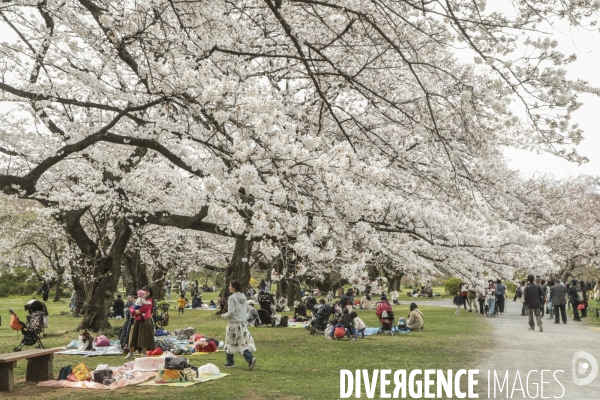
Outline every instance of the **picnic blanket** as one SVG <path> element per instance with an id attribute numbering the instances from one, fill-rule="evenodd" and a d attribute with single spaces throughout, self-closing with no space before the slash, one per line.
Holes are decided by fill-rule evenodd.
<path id="1" fill-rule="evenodd" d="M 113 390 L 128 386 L 135 385 L 145 382 L 153 378 L 157 375 L 157 372 L 133 372 L 133 377 L 130 379 L 124 379 L 118 380 L 110 385 L 105 385 L 98 383 L 85 381 L 77 382 L 73 382 L 65 380 L 52 380 L 39 382 L 37 386 L 48 387 L 80 388 L 81 389 L 108 390 Z"/>
<path id="2" fill-rule="evenodd" d="M 144 382 L 138 386 L 166 386 L 181 387 L 185 387 L 205 382 L 222 378 L 230 374 L 220 373 L 220 374 L 210 375 L 200 374 L 199 377 L 194 380 L 194 382 L 182 382 L 168 383 L 158 384 L 153 381 Z"/>
<path id="3" fill-rule="evenodd" d="M 369 336 L 377 334 L 377 333 L 379 330 L 379 328 L 377 327 L 367 327 L 365 330 L 365 336 Z M 393 333 L 396 334 L 398 333 L 401 334 L 409 333 L 409 331 L 404 331 L 398 330 L 395 326 L 393 329 Z"/>
<path id="4" fill-rule="evenodd" d="M 58 352 L 55 354 L 68 355 L 81 355 L 85 357 L 104 356 L 121 355 L 123 354 L 122 350 L 119 345 L 112 345 L 104 347 L 99 347 L 94 351 L 86 351 L 75 349 L 69 349 Z"/>
<path id="5" fill-rule="evenodd" d="M 309 325 L 308 324 L 303 322 L 288 322 L 288 327 L 290 328 L 294 328 L 299 329 L 304 328 Z"/>

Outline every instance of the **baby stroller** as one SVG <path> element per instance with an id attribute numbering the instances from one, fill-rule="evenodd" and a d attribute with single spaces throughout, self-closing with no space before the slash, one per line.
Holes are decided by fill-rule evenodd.
<path id="1" fill-rule="evenodd" d="M 167 326 L 169 322 L 169 313 L 168 315 L 170 305 L 167 301 L 162 301 L 157 303 L 157 308 L 153 318 L 155 324 L 157 328 L 163 328 Z"/>
<path id="2" fill-rule="evenodd" d="M 44 316 L 44 311 L 33 311 L 27 318 L 27 324 L 23 323 L 12 309 L 8 309 L 11 314 L 11 320 L 10 325 L 12 329 L 19 331 L 24 335 L 19 346 L 12 349 L 15 352 L 21 351 L 24 346 L 32 346 L 37 344 L 36 348 L 44 348 L 41 339 L 41 333 L 43 332 Z"/>
<path id="3" fill-rule="evenodd" d="M 389 336 L 393 336 L 395 327 L 394 329 L 395 322 L 394 315 L 393 311 L 384 311 L 381 316 L 380 320 L 380 326 L 377 335 L 381 335 L 387 332 Z"/>
<path id="4" fill-rule="evenodd" d="M 317 302 L 316 298 L 312 297 L 307 297 L 305 300 L 305 306 L 308 311 L 315 312 L 317 309 Z"/>
<path id="5" fill-rule="evenodd" d="M 333 308 L 328 304 L 324 304 L 313 313 L 313 317 L 306 328 L 308 330 L 309 330 L 311 335 L 317 334 L 317 330 L 320 330 L 324 332 L 327 326 L 330 317 L 333 313 Z"/>
<path id="6" fill-rule="evenodd" d="M 258 309 L 259 318 L 262 324 L 265 324 L 275 326 L 275 320 L 273 317 L 271 305 L 273 304 L 273 300 L 272 295 L 261 292 L 262 293 L 258 296 L 258 300 L 260 307 L 259 311 Z"/>

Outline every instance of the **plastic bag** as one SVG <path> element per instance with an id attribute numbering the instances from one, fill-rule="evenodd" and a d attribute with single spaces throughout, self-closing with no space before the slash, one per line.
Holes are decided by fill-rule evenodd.
<path id="1" fill-rule="evenodd" d="M 198 374 L 215 375 L 220 374 L 220 370 L 219 369 L 216 365 L 209 363 L 198 368 Z"/>

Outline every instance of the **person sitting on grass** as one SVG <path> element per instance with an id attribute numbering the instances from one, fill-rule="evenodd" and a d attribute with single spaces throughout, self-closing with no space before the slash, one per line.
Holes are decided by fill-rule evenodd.
<path id="1" fill-rule="evenodd" d="M 407 328 L 412 331 L 422 331 L 424 326 L 424 316 L 417 307 L 417 304 L 413 302 L 410 306 L 410 313 L 408 317 L 407 324 Z"/>
<path id="2" fill-rule="evenodd" d="M 344 327 L 346 331 L 346 335 L 347 335 L 349 339 L 352 338 L 351 340 L 356 340 L 356 332 L 353 319 L 350 314 L 349 309 L 345 308 L 342 313 L 342 315 L 339 321 Z"/>
<path id="3" fill-rule="evenodd" d="M 255 303 L 253 300 L 249 300 L 248 303 L 247 320 L 248 324 L 253 325 L 254 325 L 257 319 L 260 325 L 260 320 L 259 315 L 257 311 L 254 307 Z"/>
<path id="4" fill-rule="evenodd" d="M 366 326 L 362 319 L 361 319 L 355 311 L 354 310 L 351 314 L 350 312 L 350 317 L 353 321 L 354 327 L 356 332 L 355 335 L 355 339 L 357 339 L 359 334 L 361 333 L 363 340 L 365 336 L 364 333 L 366 329 Z"/>
<path id="5" fill-rule="evenodd" d="M 295 309 L 294 310 L 294 318 L 296 322 L 301 322 L 310 320 L 311 319 L 307 317 L 307 312 L 306 307 L 304 304 L 299 301 L 295 301 L 294 304 Z"/>
<path id="6" fill-rule="evenodd" d="M 464 297 L 462 296 L 460 291 L 459 290 L 456 294 L 456 295 L 453 300 L 453 304 L 456 308 L 455 313 L 455 315 L 459 315 L 460 313 L 460 308 L 463 304 L 464 300 Z"/>
<path id="7" fill-rule="evenodd" d="M 184 313 L 184 309 L 187 303 L 187 298 L 186 300 L 185 295 L 183 292 L 180 294 L 180 298 L 178 300 L 178 315 L 183 315 Z"/>

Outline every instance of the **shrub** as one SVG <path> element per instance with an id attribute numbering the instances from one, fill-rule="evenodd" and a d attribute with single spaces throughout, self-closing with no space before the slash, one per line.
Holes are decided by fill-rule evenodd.
<path id="1" fill-rule="evenodd" d="M 461 284 L 462 280 L 458 278 L 451 278 L 445 282 L 444 287 L 447 294 L 454 295 L 458 292 L 460 287 L 460 282 Z"/>
<path id="2" fill-rule="evenodd" d="M 27 295 L 34 295 L 40 288 L 41 284 L 36 280 L 31 278 L 31 274 L 24 271 L 19 271 L 14 274 L 4 273 L 0 278 L 0 297 Z"/>
<path id="3" fill-rule="evenodd" d="M 516 285 L 512 282 L 508 281 L 510 282 L 505 282 L 505 284 L 507 288 L 507 292 L 511 293 L 515 293 L 516 291 Z"/>

